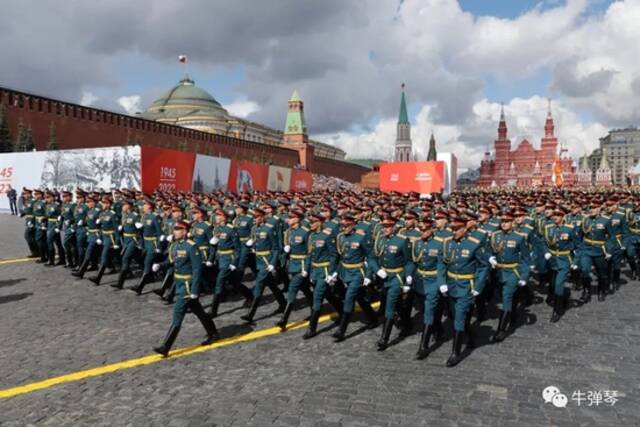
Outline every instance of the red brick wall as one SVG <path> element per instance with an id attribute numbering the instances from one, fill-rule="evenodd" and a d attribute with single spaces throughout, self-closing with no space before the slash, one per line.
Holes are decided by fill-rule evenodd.
<path id="1" fill-rule="evenodd" d="M 175 149 L 211 155 L 290 167 L 298 164 L 299 156 L 297 151 L 279 146 L 273 146 L 189 129 L 102 110 L 87 107 L 16 91 L 0 87 L 0 103 L 4 104 L 12 137 L 16 141 L 18 125 L 21 121 L 26 128 L 31 126 L 34 144 L 38 150 L 46 149 L 49 139 L 49 130 L 52 122 L 55 126 L 57 144 L 60 149 L 87 148 L 125 145 L 129 143 Z M 312 164 L 312 172 L 341 178 L 353 182 L 358 182 L 360 178 L 368 169 L 344 162 L 316 157 Z"/>

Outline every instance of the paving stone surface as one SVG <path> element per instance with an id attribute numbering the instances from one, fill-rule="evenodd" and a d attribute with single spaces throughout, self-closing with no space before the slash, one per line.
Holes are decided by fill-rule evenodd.
<path id="1" fill-rule="evenodd" d="M 420 334 L 396 342 L 383 353 L 374 350 L 381 329 L 365 330 L 361 322 L 352 323 L 348 340 L 338 344 L 333 342 L 329 323 L 321 323 L 322 334 L 309 341 L 302 340 L 302 329 L 57 386 L 0 400 L 0 425 L 86 426 L 211 426 L 215 425 L 350 426 L 489 425 L 493 426 L 640 425 L 640 285 L 630 281 L 605 301 L 572 308 L 556 325 L 549 322 L 551 308 L 540 301 L 528 309 L 525 322 L 501 344 L 491 345 L 488 338 L 498 323 L 495 316 L 480 325 L 478 345 L 456 368 L 444 367 L 452 345 L 449 338 L 424 361 L 413 360 Z M 150 284 L 140 298 L 128 290 L 118 291 L 108 286 L 117 276 L 107 276 L 100 288 L 85 280 L 75 280 L 63 267 L 46 268 L 31 261 L 0 265 L 0 390 L 151 354 L 151 347 L 160 343 L 170 322 L 171 312 L 151 291 L 160 285 Z M 277 318 L 269 315 L 275 308 L 273 302 L 260 308 L 256 325 L 246 326 L 240 319 L 242 301 L 223 302 L 217 324 L 224 337 L 272 327 Z M 0 260 L 22 257 L 26 253 L 21 220 L 0 214 Z M 205 334 L 194 316 L 188 314 L 175 348 L 196 345 Z M 583 392 L 617 390 L 618 402 L 593 404 L 571 400 L 574 390 Z M 554 384 L 570 399 L 566 408 L 558 408 L 542 399 L 542 389 Z M 292 316 L 292 320 L 303 319 L 309 312 L 303 304 Z"/>

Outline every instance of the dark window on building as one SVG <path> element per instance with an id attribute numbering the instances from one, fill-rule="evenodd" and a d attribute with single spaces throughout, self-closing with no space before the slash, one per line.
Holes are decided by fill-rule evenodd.
<path id="1" fill-rule="evenodd" d="M 116 117 L 116 122 L 119 127 L 121 124 L 121 117 L 119 116 Z"/>
<path id="2" fill-rule="evenodd" d="M 18 104 L 19 108 L 23 108 L 24 106 L 24 97 L 21 95 L 19 95 L 18 98 Z"/>
<path id="3" fill-rule="evenodd" d="M 93 119 L 93 111 L 89 109 L 88 112 L 88 120 L 92 121 Z"/>
<path id="4" fill-rule="evenodd" d="M 60 103 L 56 103 L 56 113 L 57 115 L 61 115 L 62 111 L 62 109 Z"/>
<path id="5" fill-rule="evenodd" d="M 77 116 L 77 109 L 74 105 L 72 108 L 72 114 L 73 118 L 76 118 Z"/>
<path id="6" fill-rule="evenodd" d="M 65 104 L 64 107 L 64 114 L 65 116 L 69 116 L 69 109 L 68 105 Z"/>
<path id="7" fill-rule="evenodd" d="M 12 105 L 14 101 L 14 97 L 12 93 L 9 93 L 8 101 L 9 106 L 11 106 Z"/>
<path id="8" fill-rule="evenodd" d="M 38 111 L 41 112 L 42 112 L 42 100 L 40 99 L 39 98 L 37 102 L 38 104 Z"/>
<path id="9" fill-rule="evenodd" d="M 47 105 L 47 113 L 49 113 L 49 115 L 52 111 L 51 106 L 51 102 L 47 100 L 48 101 L 45 101 Z"/>
<path id="10" fill-rule="evenodd" d="M 33 110 L 33 98 L 29 97 L 28 101 L 29 109 L 29 110 Z"/>

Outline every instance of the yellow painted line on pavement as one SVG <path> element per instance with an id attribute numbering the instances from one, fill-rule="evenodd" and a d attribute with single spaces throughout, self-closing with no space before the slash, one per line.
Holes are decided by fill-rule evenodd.
<path id="1" fill-rule="evenodd" d="M 187 347 L 171 351 L 167 359 L 158 354 L 154 354 L 110 364 L 95 368 L 75 372 L 15 387 L 0 390 L 0 398 L 8 398 L 30 393 L 59 385 L 83 380 L 137 367 L 174 359 L 208 351 L 244 342 L 251 341 L 283 333 L 279 327 L 271 327 L 236 336 L 221 339 L 209 345 Z M 309 325 L 309 320 L 299 320 L 288 324 L 286 331 L 300 329 Z M 335 318 L 336 312 L 319 317 L 319 324 Z M 371 307 L 376 308 L 380 303 L 374 303 Z"/>
<path id="2" fill-rule="evenodd" d="M 0 265 L 10 264 L 17 263 L 32 261 L 36 260 L 38 258 L 16 258 L 14 259 L 10 259 L 0 260 Z"/>

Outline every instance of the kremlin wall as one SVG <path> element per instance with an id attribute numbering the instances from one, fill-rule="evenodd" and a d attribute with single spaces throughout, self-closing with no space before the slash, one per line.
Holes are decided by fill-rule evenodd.
<path id="1" fill-rule="evenodd" d="M 140 145 L 162 148 L 294 168 L 303 168 L 315 174 L 337 177 L 350 182 L 359 182 L 362 175 L 371 169 L 344 161 L 344 151 L 329 145 L 308 139 L 303 104 L 296 92 L 290 101 L 286 122 L 300 125 L 290 127 L 283 132 L 276 131 L 266 126 L 231 117 L 208 93 L 194 86 L 193 81 L 185 79 L 161 98 L 153 103 L 149 110 L 139 116 L 130 116 L 0 87 L 0 103 L 4 105 L 7 119 L 12 136 L 17 136 L 19 125 L 31 130 L 36 150 L 46 150 L 52 132 L 59 149 L 89 148 Z M 179 85 L 193 85 L 189 94 L 197 93 L 196 97 L 180 97 Z M 204 113 L 194 118 L 193 111 Z M 190 120 L 184 119 L 191 112 Z"/>

